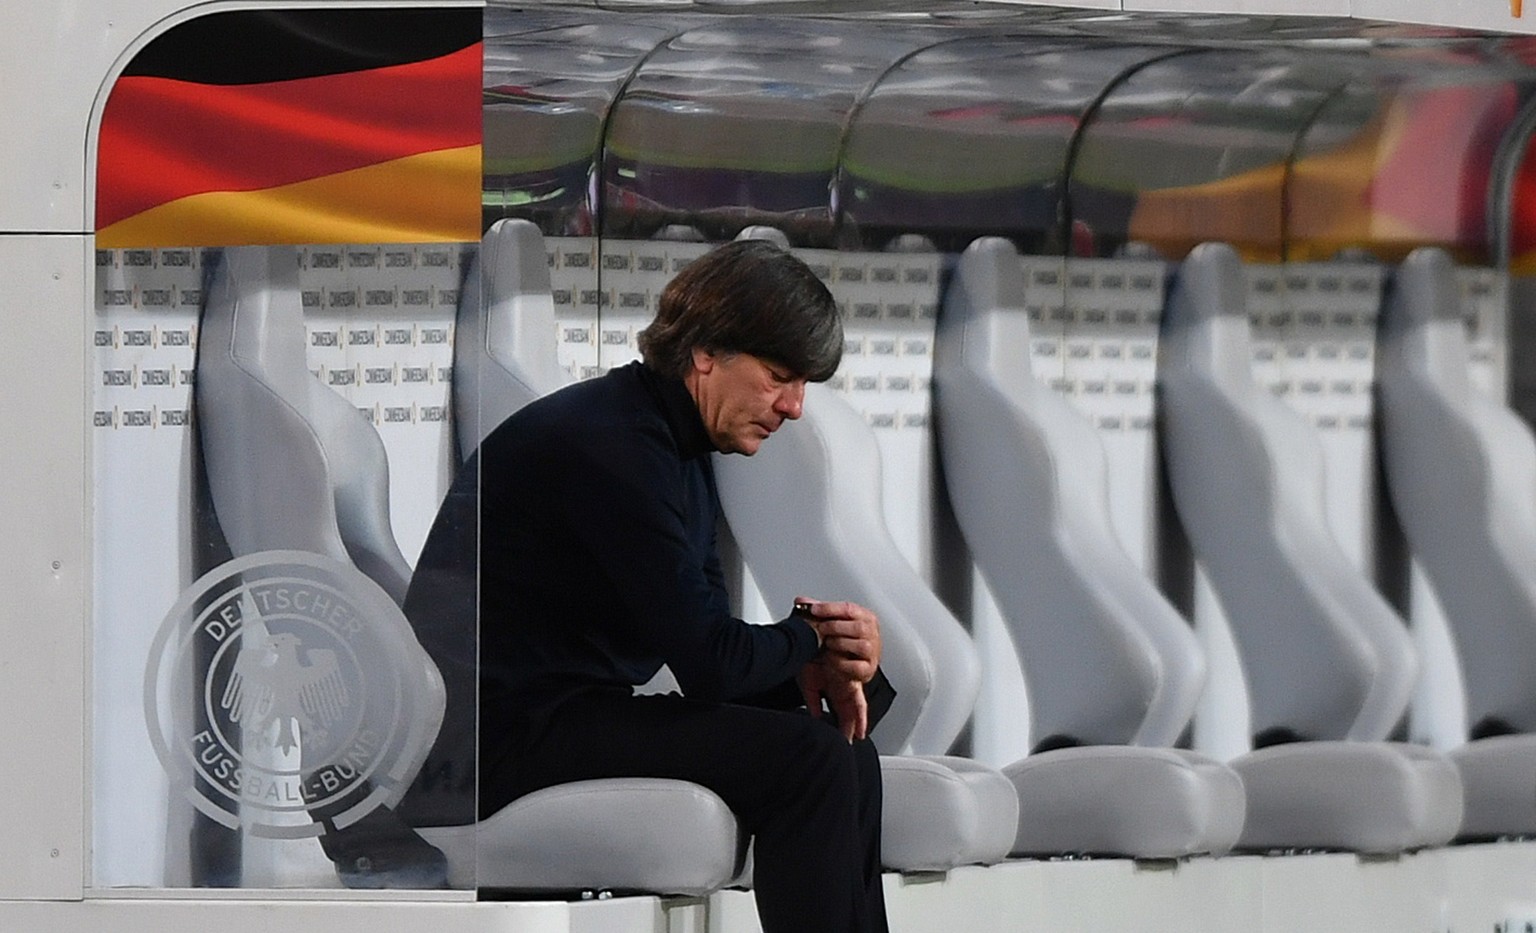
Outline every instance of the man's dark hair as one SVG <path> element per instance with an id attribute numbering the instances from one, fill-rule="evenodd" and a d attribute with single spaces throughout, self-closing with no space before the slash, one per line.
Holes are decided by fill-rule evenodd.
<path id="1" fill-rule="evenodd" d="M 716 353 L 747 353 L 788 368 L 792 374 L 817 383 L 830 379 L 839 365 L 843 347 L 842 325 L 834 298 L 810 268 L 792 254 L 765 240 L 742 240 L 720 246 L 690 263 L 673 278 L 660 295 L 657 318 L 638 336 L 638 346 L 647 365 L 661 373 L 679 378 L 689 372 L 694 348 Z"/>

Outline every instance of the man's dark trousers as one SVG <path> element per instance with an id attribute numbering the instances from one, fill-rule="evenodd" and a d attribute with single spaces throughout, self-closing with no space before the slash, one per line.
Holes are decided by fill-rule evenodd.
<path id="1" fill-rule="evenodd" d="M 878 755 L 868 739 L 849 744 L 834 726 L 800 713 L 693 701 L 674 695 L 633 696 L 621 690 L 594 690 L 564 700 L 522 747 L 495 751 L 495 737 L 482 735 L 481 814 L 494 812 L 516 797 L 552 785 L 596 778 L 654 776 L 698 783 L 720 796 L 754 840 L 754 892 L 764 933 L 887 933 L 880 869 L 881 788 Z"/>

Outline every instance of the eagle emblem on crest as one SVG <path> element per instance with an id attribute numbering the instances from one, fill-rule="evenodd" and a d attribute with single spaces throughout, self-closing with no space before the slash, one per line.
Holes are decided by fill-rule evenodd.
<path id="1" fill-rule="evenodd" d="M 324 729 L 340 719 L 351 698 L 334 650 L 304 648 L 298 636 L 286 632 L 247 639 L 238 655 L 221 699 L 221 705 L 247 734 L 268 735 L 274 724 L 278 726 L 273 745 L 287 754 L 298 746 L 301 733 L 316 728 Z M 254 605 L 246 610 L 255 617 Z"/>
<path id="2" fill-rule="evenodd" d="M 273 549 L 239 557 L 206 572 L 178 597 L 156 634 L 144 679 L 144 712 L 154 749 L 176 786 L 200 812 L 229 829 L 248 828 L 280 838 L 322 835 L 329 823 L 293 818 L 325 807 L 337 826 L 348 825 L 379 806 L 392 806 L 403 795 L 436 733 L 442 690 L 404 614 L 388 593 L 349 562 L 306 551 Z"/>

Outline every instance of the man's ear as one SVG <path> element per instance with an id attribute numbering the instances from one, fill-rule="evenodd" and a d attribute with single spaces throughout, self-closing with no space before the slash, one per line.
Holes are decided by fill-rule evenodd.
<path id="1" fill-rule="evenodd" d="M 718 361 L 718 357 L 710 351 L 700 347 L 696 347 L 691 350 L 694 370 L 702 374 L 706 374 L 710 372 Z"/>

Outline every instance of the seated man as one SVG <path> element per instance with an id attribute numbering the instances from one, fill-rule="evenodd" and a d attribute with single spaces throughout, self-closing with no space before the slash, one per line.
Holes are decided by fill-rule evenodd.
<path id="1" fill-rule="evenodd" d="M 755 840 L 755 892 L 764 931 L 886 931 L 880 872 L 880 775 L 877 754 L 865 735 L 895 694 L 877 671 L 881 644 L 877 619 L 867 608 L 844 602 L 809 602 L 809 609 L 767 626 L 732 618 L 715 545 L 718 505 L 710 456 L 715 451 L 751 455 L 786 420 L 800 417 L 806 382 L 828 379 L 839 364 L 844 337 L 834 300 L 809 267 L 765 241 L 742 241 L 721 247 L 689 265 L 663 290 L 657 318 L 639 337 L 644 359 L 527 404 L 490 434 L 456 481 L 444 510 L 479 496 L 479 812 L 483 819 L 522 795 L 555 784 L 606 777 L 663 777 L 695 782 L 720 795 Z M 466 644 L 445 652 L 423 633 L 449 684 L 449 713 L 440 750 L 464 699 Z M 634 695 L 665 663 L 675 675 L 683 695 Z M 422 562 L 454 565 L 430 540 Z M 414 584 L 407 610 L 430 603 Z"/>

